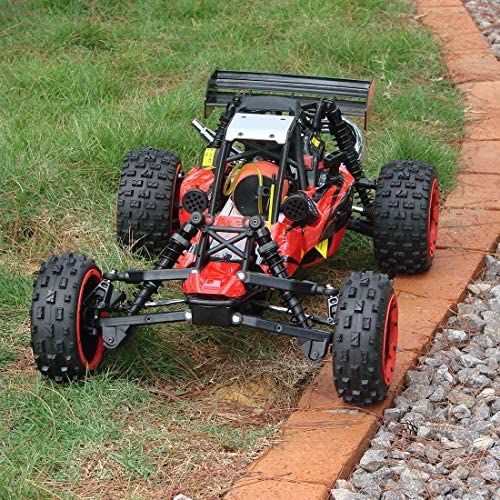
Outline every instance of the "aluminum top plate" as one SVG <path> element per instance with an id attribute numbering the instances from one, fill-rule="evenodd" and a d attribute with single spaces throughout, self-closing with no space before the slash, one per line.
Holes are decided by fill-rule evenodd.
<path id="1" fill-rule="evenodd" d="M 281 144 L 285 143 L 290 129 L 296 117 L 292 116 L 285 116 L 266 114 L 240 113 L 236 113 L 232 119 L 226 131 L 226 140 L 230 141 L 248 139 L 248 140 L 271 141 Z"/>

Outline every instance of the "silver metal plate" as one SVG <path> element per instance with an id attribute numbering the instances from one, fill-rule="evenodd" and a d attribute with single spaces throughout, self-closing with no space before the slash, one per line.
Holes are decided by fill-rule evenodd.
<path id="1" fill-rule="evenodd" d="M 275 142 L 278 144 L 285 144 L 288 133 L 295 119 L 295 116 L 285 116 L 265 114 L 236 113 L 232 119 L 226 131 L 226 140 L 230 141 L 246 139 L 250 140 L 269 141 Z"/>

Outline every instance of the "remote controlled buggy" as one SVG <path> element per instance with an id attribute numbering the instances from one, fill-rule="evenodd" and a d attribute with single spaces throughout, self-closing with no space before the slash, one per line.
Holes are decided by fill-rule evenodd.
<path id="1" fill-rule="evenodd" d="M 390 277 L 395 273 L 420 273 L 430 268 L 436 246 L 439 194 L 435 167 L 415 160 L 395 161 L 383 166 L 378 180 L 366 179 L 362 165 L 364 147 L 361 129 L 346 115 L 363 116 L 366 129 L 374 85 L 367 81 L 243 72 L 215 71 L 209 80 L 205 100 L 205 114 L 218 106 L 224 108 L 214 132 L 195 120 L 193 124 L 208 143 L 201 164 L 185 171 L 176 153 L 150 148 L 138 149 L 127 154 L 121 175 L 117 204 L 117 236 L 124 246 L 158 256 L 154 269 L 101 272 L 93 261 L 75 253 L 52 256 L 42 266 L 34 287 L 32 310 L 32 345 L 38 370 L 53 381 L 77 380 L 100 365 L 105 349 L 114 349 L 131 336 L 139 325 L 184 322 L 200 325 L 247 327 L 297 338 L 307 359 L 318 362 L 332 345 L 334 381 L 339 395 L 347 402 L 369 405 L 385 398 L 394 371 L 398 330 L 398 305 Z M 382 273 L 354 272 L 340 288 L 295 278 L 296 272 L 333 256 L 348 229 L 373 237 L 375 256 Z M 164 282 L 181 281 L 184 299 L 161 300 L 155 296 Z M 308 313 L 301 300 L 306 296 L 324 297 L 324 315 Z M 139 286 L 130 295 L 116 288 L 116 282 Z M 280 295 L 282 306 L 271 300 L 272 292 Z"/>

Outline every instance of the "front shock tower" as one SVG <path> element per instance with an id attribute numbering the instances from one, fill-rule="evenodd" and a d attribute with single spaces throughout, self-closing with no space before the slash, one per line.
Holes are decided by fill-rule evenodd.
<path id="1" fill-rule="evenodd" d="M 166 249 L 158 261 L 154 269 L 156 270 L 171 269 L 176 263 L 183 251 L 188 250 L 191 245 L 190 241 L 195 236 L 198 231 L 199 227 L 203 222 L 202 214 L 196 213 L 191 216 L 190 221 L 185 223 L 181 228 L 179 232 L 172 235 Z M 142 309 L 144 305 L 158 290 L 162 282 L 146 281 L 142 286 L 129 308 L 129 315 L 137 314 Z"/>

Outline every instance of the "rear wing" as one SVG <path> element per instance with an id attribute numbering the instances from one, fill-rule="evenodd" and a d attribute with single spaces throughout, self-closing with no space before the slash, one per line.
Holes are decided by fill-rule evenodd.
<path id="1" fill-rule="evenodd" d="M 215 107 L 225 107 L 235 94 L 240 93 L 255 95 L 267 95 L 291 97 L 299 100 L 302 105 L 318 101 L 322 98 L 334 99 L 343 114 L 347 115 L 364 117 L 364 125 L 366 129 L 371 113 L 371 107 L 374 91 L 374 82 L 366 80 L 356 80 L 324 77 L 292 75 L 272 73 L 262 73 L 215 70 L 208 81 L 205 99 L 205 116 L 206 118 Z"/>

